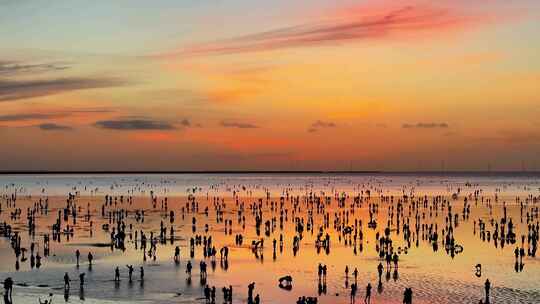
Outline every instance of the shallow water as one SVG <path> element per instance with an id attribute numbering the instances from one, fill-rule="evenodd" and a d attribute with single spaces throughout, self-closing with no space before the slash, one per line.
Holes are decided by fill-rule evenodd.
<path id="1" fill-rule="evenodd" d="M 415 303 L 476 303 L 484 297 L 484 283 L 487 277 L 492 282 L 491 303 L 540 303 L 540 263 L 537 258 L 524 256 L 522 272 L 514 271 L 514 248 L 521 243 L 521 235 L 527 234 L 527 213 L 531 214 L 530 223 L 538 223 L 538 204 L 531 199 L 540 195 L 540 177 L 533 175 L 428 175 L 417 174 L 333 175 L 320 174 L 272 175 L 220 175 L 188 174 L 182 175 L 37 175 L 0 176 L 0 193 L 3 197 L 0 222 L 7 221 L 22 236 L 22 247 L 29 248 L 32 238 L 28 233 L 26 210 L 41 199 L 49 199 L 49 213 L 37 216 L 36 249 L 42 254 L 43 234 L 50 234 L 59 210 L 63 210 L 69 193 L 76 194 L 74 202 L 80 209 L 75 225 L 72 218 L 62 224 L 63 228 L 68 224 L 76 230 L 69 240 L 63 235 L 60 242 L 51 241 L 51 255 L 43 258 L 41 269 L 32 269 L 28 261 L 20 263 L 20 270 L 15 269 L 16 259 L 8 239 L 0 237 L 0 280 L 11 275 L 17 285 L 14 290 L 14 303 L 36 303 L 39 296 L 44 298 L 52 291 L 55 303 L 64 301 L 63 276 L 67 271 L 73 281 L 67 302 L 136 301 L 158 303 L 181 303 L 204 302 L 202 288 L 199 278 L 199 261 L 204 259 L 201 246 L 196 246 L 194 259 L 189 258 L 189 240 L 193 235 L 191 222 L 193 217 L 197 217 L 196 234 L 211 235 L 218 252 L 215 270 L 209 258 L 208 284 L 217 288 L 217 303 L 223 303 L 221 287 L 232 285 L 234 303 L 245 303 L 247 298 L 247 284 L 256 282 L 255 294 L 260 294 L 262 303 L 294 303 L 299 296 L 318 296 L 320 303 L 349 303 L 349 288 L 345 286 L 345 265 L 350 267 L 349 284 L 353 282 L 352 270 L 357 267 L 359 289 L 356 300 L 363 303 L 365 285 L 369 282 L 373 285 L 372 303 L 402 303 L 403 291 L 407 286 L 413 289 Z M 411 202 L 427 196 L 427 208 L 420 204 L 417 210 L 420 224 L 438 224 L 440 249 L 434 251 L 431 244 L 421 238 L 400 255 L 398 268 L 385 269 L 379 290 L 377 268 L 380 261 L 375 247 L 377 231 L 382 235 L 389 218 L 389 209 L 407 194 L 407 201 L 403 201 L 404 215 L 414 227 L 416 210 L 410 210 Z M 102 230 L 102 225 L 110 220 L 100 215 L 105 195 L 116 196 L 117 202 L 105 210 L 129 209 L 126 251 L 109 248 L 110 232 Z M 141 252 L 129 236 L 131 223 L 134 230 L 152 231 L 158 236 L 161 220 L 168 230 L 174 226 L 176 241 L 158 245 L 156 261 L 143 261 Z M 475 232 L 474 223 L 483 218 L 487 231 L 493 232 L 492 217 L 497 223 L 503 216 L 503 204 L 507 209 L 507 217 L 512 219 L 518 239 L 516 244 L 495 245 L 494 241 L 482 241 L 477 226 Z M 330 218 L 330 227 L 324 230 L 331 235 L 330 253 L 317 252 L 314 241 L 323 217 L 306 202 L 310 195 L 331 197 L 331 203 L 324 208 Z M 357 242 L 357 255 L 333 227 L 335 214 L 349 211 L 349 226 L 357 219 L 362 221 L 363 241 Z M 256 236 L 255 219 L 249 205 L 262 201 L 263 222 L 275 217 L 279 220 L 279 206 L 272 210 L 271 201 L 279 204 L 281 196 L 288 215 L 281 230 L 278 223 L 268 238 L 264 236 L 264 223 L 260 236 Z M 460 219 L 453 232 L 457 243 L 463 246 L 463 252 L 452 257 L 443 249 L 441 232 L 449 206 Z M 294 216 L 307 220 L 309 210 L 313 211 L 314 231 L 304 231 L 298 254 L 293 255 L 292 242 L 295 231 Z M 225 204 L 224 218 L 233 222 L 231 235 L 224 232 L 224 223 L 215 221 L 214 196 Z M 328 266 L 327 294 L 319 296 L 317 266 L 320 262 Z M 391 223 L 393 246 L 403 248 L 407 246 L 402 232 L 397 234 L 395 216 Z M 16 207 L 23 211 L 20 219 L 11 220 L 7 198 L 17 193 Z M 250 247 L 251 241 L 262 237 L 266 238 L 262 258 L 256 258 Z M 367 228 L 370 204 L 378 204 L 377 229 Z M 293 277 L 293 289 L 289 291 L 278 288 L 277 278 L 288 274 Z M 199 206 L 197 214 L 186 210 L 182 219 L 181 208 L 186 206 L 188 195 L 194 196 Z M 219 260 L 219 250 L 223 245 L 230 248 L 228 268 L 224 269 Z M 272 240 L 278 239 L 281 233 L 284 239 L 284 249 L 273 257 Z M 428 210 L 435 195 L 443 196 L 447 203 L 439 203 L 437 212 Z M 136 267 L 134 283 L 128 283 L 126 263 Z M 238 222 L 237 212 L 244 203 L 246 222 L 245 229 Z M 192 282 L 188 285 L 185 267 L 189 259 L 193 264 Z M 181 261 L 178 266 L 173 262 L 174 246 L 181 246 Z M 135 221 L 134 210 L 145 210 L 145 223 Z M 469 218 L 463 218 L 462 212 L 466 196 L 471 207 Z M 122 281 L 118 284 L 113 284 L 115 266 L 120 266 Z M 86 272 L 84 291 L 79 290 L 78 272 Z M 91 272 L 86 262 L 86 255 L 91 250 L 95 259 Z M 235 246 L 235 233 L 241 233 L 245 236 L 243 246 Z M 145 281 L 138 281 L 138 268 L 141 264 L 145 269 Z M 299 197 L 299 209 L 293 214 L 292 196 Z M 76 268 L 75 249 L 81 250 L 81 266 Z M 345 206 L 340 208 L 335 198 L 346 194 Z M 354 207 L 353 196 L 362 195 L 364 201 Z M 482 277 L 475 276 L 475 266 L 482 263 Z M 394 201 L 381 201 L 380 195 L 394 196 Z M 93 228 L 85 217 L 89 205 Z M 167 216 L 170 210 L 174 210 L 175 218 L 172 224 Z M 158 197 L 156 207 L 151 202 L 151 192 Z M 161 206 L 166 196 L 168 210 Z M 203 211 L 207 206 L 210 210 L 207 217 Z M 472 196 L 475 190 L 481 191 L 477 197 Z M 127 202 L 127 197 L 134 197 L 131 204 Z M 460 189 L 457 199 L 451 197 Z M 210 231 L 204 232 L 207 223 Z"/>

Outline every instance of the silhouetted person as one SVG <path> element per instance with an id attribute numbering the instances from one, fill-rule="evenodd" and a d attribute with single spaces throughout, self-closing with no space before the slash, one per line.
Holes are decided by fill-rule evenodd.
<path id="1" fill-rule="evenodd" d="M 364 301 L 365 304 L 370 304 L 371 292 L 372 287 L 370 283 L 368 283 L 366 287 L 366 293 Z"/>
<path id="2" fill-rule="evenodd" d="M 12 303 L 12 298 L 13 284 L 14 284 L 12 279 L 13 278 L 9 277 L 4 280 L 4 290 L 5 288 L 4 297 L 4 301 L 7 303 Z"/>
<path id="3" fill-rule="evenodd" d="M 350 299 L 351 303 L 355 303 L 355 299 L 357 291 L 357 287 L 356 283 L 353 283 L 352 285 L 351 283 Z"/>
<path id="4" fill-rule="evenodd" d="M 180 254 L 180 250 L 179 246 L 176 246 L 175 249 L 174 260 L 177 265 L 180 261 L 180 257 L 179 259 Z"/>
<path id="5" fill-rule="evenodd" d="M 64 289 L 66 290 L 70 289 L 70 280 L 69 276 L 67 272 L 65 272 L 64 279 Z"/>
<path id="6" fill-rule="evenodd" d="M 406 288 L 404 292 L 404 296 L 403 301 L 404 304 L 412 304 L 412 289 L 410 288 Z"/>
<path id="7" fill-rule="evenodd" d="M 186 266 L 186 273 L 188 273 L 189 277 L 191 277 L 192 271 L 192 266 L 191 261 L 188 261 L 187 265 Z"/>
<path id="8" fill-rule="evenodd" d="M 81 273 L 80 275 L 79 273 L 80 286 L 82 287 L 84 284 L 85 273 Z"/>
<path id="9" fill-rule="evenodd" d="M 207 304 L 210 303 L 211 291 L 210 287 L 207 285 L 206 285 L 203 292 L 204 292 L 205 301 Z"/>
<path id="10" fill-rule="evenodd" d="M 255 283 L 253 282 L 248 285 L 248 302 L 249 304 L 253 303 L 253 293 L 255 285 Z"/>
<path id="11" fill-rule="evenodd" d="M 134 269 L 133 265 L 126 265 L 127 269 L 128 267 L 128 273 L 129 281 L 131 284 L 132 280 L 132 277 Z"/>
<path id="12" fill-rule="evenodd" d="M 489 279 L 486 279 L 485 284 L 485 304 L 489 304 L 490 303 L 490 299 L 489 295 L 491 286 Z"/>

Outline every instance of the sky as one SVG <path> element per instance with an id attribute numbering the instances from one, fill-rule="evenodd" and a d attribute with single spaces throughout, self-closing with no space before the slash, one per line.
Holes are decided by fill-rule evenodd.
<path id="1" fill-rule="evenodd" d="M 540 1 L 466 0 L 411 1 L 233 0 L 140 1 L 136 0 L 98 1 L 58 0 L 54 1 L 0 0 L 0 170 L 375 170 L 398 171 L 437 170 L 475 171 L 496 170 L 540 170 Z"/>

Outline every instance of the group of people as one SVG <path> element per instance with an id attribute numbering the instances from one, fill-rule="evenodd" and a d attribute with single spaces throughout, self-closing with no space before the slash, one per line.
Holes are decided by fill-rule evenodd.
<path id="1" fill-rule="evenodd" d="M 203 294 L 207 303 L 216 303 L 216 287 L 208 284 L 208 267 L 214 270 L 218 252 L 224 271 L 228 268 L 230 254 L 234 253 L 225 242 L 220 245 L 214 234 L 221 232 L 232 244 L 232 232 L 236 229 L 234 237 L 235 249 L 249 248 L 257 260 L 264 262 L 265 241 L 272 243 L 274 261 L 288 243 L 294 256 L 301 255 L 306 237 L 312 237 L 316 254 L 331 255 L 330 248 L 337 242 L 356 256 L 368 247 L 375 250 L 378 259 L 370 269 L 378 274 L 377 290 L 382 291 L 383 273 L 386 268 L 388 282 L 391 270 L 394 270 L 394 280 L 398 280 L 398 268 L 401 262 L 400 257 L 424 243 L 435 251 L 441 246 L 452 259 L 463 251 L 455 231 L 460 224 L 469 220 L 472 205 L 483 204 L 492 212 L 493 204 L 489 199 L 484 200 L 478 191 L 464 197 L 463 202 L 459 202 L 461 189 L 450 199 L 441 195 L 431 197 L 408 195 L 397 196 L 387 195 L 374 185 L 368 189 L 358 190 L 353 196 L 335 191 L 331 194 L 308 192 L 304 196 L 290 194 L 291 189 L 284 190 L 278 201 L 273 201 L 268 190 L 266 198 L 251 199 L 251 203 L 244 202 L 239 190 L 233 190 L 232 203 L 216 196 L 204 207 L 199 209 L 199 197 L 189 194 L 183 207 L 175 205 L 166 196 L 161 201 L 161 209 L 157 195 L 151 191 L 149 210 L 133 206 L 134 197 L 106 195 L 101 206 L 101 217 L 93 211 L 89 202 L 84 212 L 80 194 L 69 193 L 64 205 L 59 206 L 56 220 L 50 231 L 55 242 L 72 239 L 80 232 L 76 230 L 78 215 L 85 214 L 83 219 L 94 237 L 94 222 L 103 222 L 102 230 L 109 238 L 111 250 L 122 251 L 131 250 L 142 251 L 142 259 L 139 267 L 140 281 L 144 280 L 144 264 L 149 257 L 156 262 L 158 248 L 166 247 L 169 241 L 174 248 L 172 259 L 177 268 L 183 267 L 182 260 L 187 260 L 185 267 L 188 282 L 191 282 L 193 265 L 199 257 L 199 273 Z M 35 239 L 36 229 L 44 235 L 42 248 L 46 248 L 47 256 L 50 249 L 49 231 L 39 231 L 39 215 L 45 215 L 53 203 L 41 197 L 39 202 L 27 208 L 26 215 L 29 237 L 25 238 L 6 221 L 0 225 L 1 235 L 9 238 L 17 261 L 16 270 L 21 262 L 25 262 L 26 242 L 30 249 L 30 266 L 40 268 L 42 261 L 38 248 L 41 243 Z M 499 245 L 519 243 L 518 229 L 504 208 L 503 214 L 497 221 L 493 214 L 490 222 L 480 218 L 474 221 L 474 233 L 483 241 L 493 238 Z M 528 230 L 515 249 L 515 259 L 519 269 L 523 272 L 524 256 L 535 257 L 538 240 L 538 209 L 527 203 L 537 200 L 532 197 L 520 202 L 522 223 L 526 219 Z M 345 288 L 350 290 L 350 302 L 355 303 L 360 283 L 365 287 L 364 303 L 370 304 L 372 300 L 372 282 L 363 282 L 358 267 L 345 266 Z M 328 268 L 326 264 L 318 263 L 318 295 L 327 295 Z M 14 221 L 24 217 L 24 209 L 17 208 L 17 196 L 4 196 L 5 205 L 11 210 L 10 219 Z M 185 220 L 191 224 L 191 236 L 185 231 L 186 247 L 189 246 L 189 255 L 181 250 L 183 238 L 176 236 L 181 226 L 177 224 L 178 220 Z M 146 217 L 152 214 L 160 215 L 159 234 L 144 225 Z M 292 275 L 278 277 L 278 287 L 289 292 L 293 289 Z M 247 303 L 260 304 L 261 296 L 254 293 L 255 281 L 248 284 Z M 4 280 L 4 300 L 11 304 L 13 281 Z M 233 298 L 232 285 L 222 288 L 224 302 L 231 303 Z M 413 303 L 413 289 L 409 287 L 403 291 L 403 304 Z M 296 303 L 303 304 L 317 303 L 317 297 L 301 296 Z M 126 264 L 128 281 L 132 284 L 136 266 Z M 484 303 L 489 303 L 491 283 L 486 280 Z M 64 290 L 69 292 L 71 280 L 67 271 L 64 276 Z M 78 248 L 75 252 L 76 268 L 80 267 L 81 252 Z M 120 283 L 120 267 L 115 267 L 114 282 Z M 81 290 L 85 283 L 85 273 L 79 273 Z M 93 255 L 88 251 L 88 266 L 92 267 Z M 359 213 L 364 209 L 369 216 L 369 222 Z M 248 231 L 250 218 L 254 223 L 254 231 Z M 251 245 L 243 246 L 244 239 L 251 239 Z M 443 214 L 442 224 L 435 220 Z M 371 196 L 374 192 L 380 194 L 377 199 Z M 369 234 L 376 236 L 368 242 Z M 216 218 L 210 217 L 213 210 Z"/>

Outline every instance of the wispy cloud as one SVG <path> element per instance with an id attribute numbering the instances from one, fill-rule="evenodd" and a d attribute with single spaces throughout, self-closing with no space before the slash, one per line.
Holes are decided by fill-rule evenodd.
<path id="1" fill-rule="evenodd" d="M 58 111 L 40 112 L 16 113 L 0 115 L 0 122 L 12 122 L 35 121 L 44 121 L 53 119 L 64 118 L 74 116 L 83 116 L 89 114 L 111 113 L 116 112 L 112 109 L 100 108 L 83 108 L 81 109 L 65 109 Z"/>
<path id="2" fill-rule="evenodd" d="M 173 130 L 177 128 L 169 122 L 156 120 L 146 119 L 119 119 L 117 120 L 107 120 L 97 121 L 93 126 L 104 129 L 119 130 L 127 131 L 134 130 Z"/>
<path id="3" fill-rule="evenodd" d="M 441 123 L 433 123 L 435 122 L 428 123 L 424 123 L 418 122 L 420 123 L 412 124 L 406 123 L 402 124 L 402 128 L 407 129 L 438 129 L 436 128 L 444 129 L 449 127 L 449 125 L 448 124 L 443 122 Z"/>
<path id="4" fill-rule="evenodd" d="M 61 79 L 39 80 L 4 80 L 0 79 L 0 102 L 12 101 L 31 98 L 40 97 L 78 90 L 113 87 L 125 85 L 126 82 L 118 79 L 110 78 L 59 78 Z"/>
<path id="5" fill-rule="evenodd" d="M 247 129 L 259 128 L 258 126 L 250 123 L 239 122 L 233 121 L 222 121 L 221 124 L 222 127 L 230 128 L 234 128 Z"/>
<path id="6" fill-rule="evenodd" d="M 31 73 L 33 74 L 45 72 L 51 72 L 65 70 L 71 68 L 66 64 L 58 62 L 44 63 L 23 63 L 15 61 L 0 61 L 0 76 L 15 76 L 23 74 L 27 74 Z"/>
<path id="7" fill-rule="evenodd" d="M 68 116 L 70 114 L 68 113 L 21 113 L 19 114 L 0 115 L 0 122 L 12 122 L 17 121 L 38 120 L 44 120 L 62 117 Z"/>
<path id="8" fill-rule="evenodd" d="M 108 108 L 93 108 L 95 109 L 90 108 L 88 109 L 78 109 L 66 110 L 67 113 L 74 114 L 80 114 L 99 113 L 112 113 L 116 111 L 116 110 Z"/>
<path id="9" fill-rule="evenodd" d="M 162 55 L 163 57 L 181 55 L 217 55 L 272 50 L 299 47 L 308 47 L 330 45 L 338 43 L 364 41 L 362 40 L 399 37 L 416 33 L 427 32 L 434 32 L 459 28 L 471 22 L 473 18 L 468 16 L 463 13 L 451 8 L 437 8 L 424 4 L 420 4 L 412 6 L 388 7 L 377 12 L 361 7 L 351 8 L 347 14 L 341 14 L 322 20 L 318 20 L 294 26 L 283 27 L 268 31 L 212 42 L 196 44 L 176 52 Z"/>
<path id="10" fill-rule="evenodd" d="M 56 124 L 57 123 L 44 123 L 37 126 L 42 130 L 45 131 L 68 131 L 73 130 L 73 128 L 69 126 Z"/>

